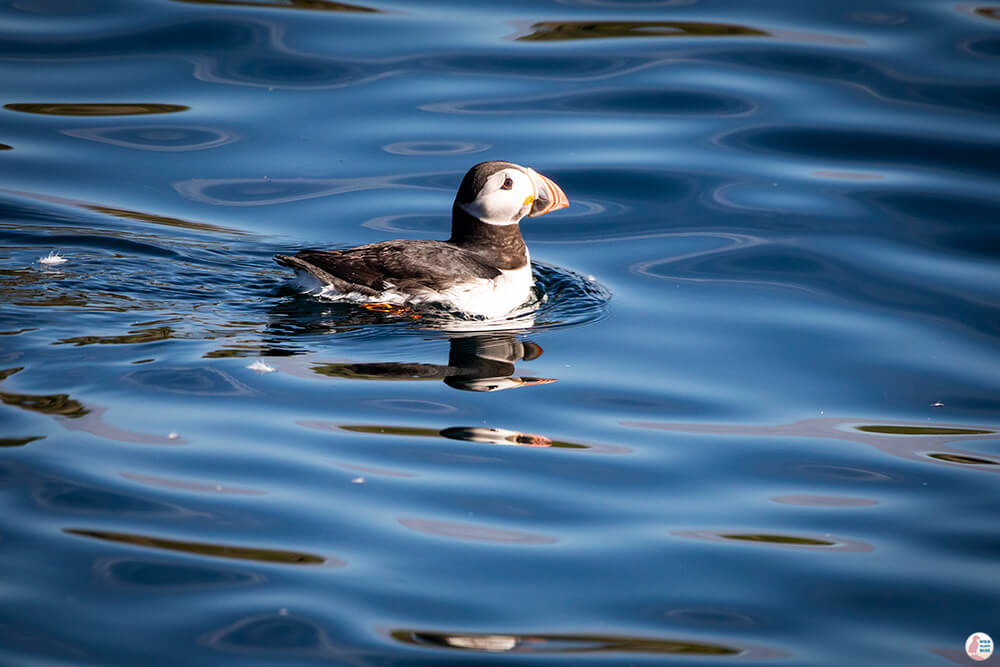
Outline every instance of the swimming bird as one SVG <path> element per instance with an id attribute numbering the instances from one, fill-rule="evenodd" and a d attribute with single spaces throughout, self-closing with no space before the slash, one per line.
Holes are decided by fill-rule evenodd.
<path id="1" fill-rule="evenodd" d="M 475 165 L 467 172 L 458 189 L 452 209 L 452 230 L 449 240 L 397 240 L 380 242 L 343 250 L 302 250 L 293 256 L 278 254 L 273 258 L 281 265 L 295 269 L 298 276 L 314 289 L 355 301 L 406 307 L 435 303 L 471 315 L 492 318 L 501 317 L 529 300 L 533 283 L 529 252 L 521 234 L 519 223 L 524 217 L 536 217 L 569 205 L 566 195 L 554 182 L 530 168 L 503 161 L 490 161 Z"/>

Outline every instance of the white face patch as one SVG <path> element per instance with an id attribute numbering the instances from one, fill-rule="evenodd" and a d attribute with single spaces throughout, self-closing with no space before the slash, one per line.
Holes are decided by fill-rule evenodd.
<path id="1" fill-rule="evenodd" d="M 528 212 L 536 196 L 535 185 L 528 175 L 518 169 L 506 168 L 489 177 L 477 195 L 474 201 L 461 205 L 465 211 L 482 221 L 494 225 L 507 225 L 516 224 Z"/>

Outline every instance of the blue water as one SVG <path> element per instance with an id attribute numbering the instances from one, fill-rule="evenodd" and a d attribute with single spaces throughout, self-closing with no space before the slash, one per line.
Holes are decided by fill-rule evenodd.
<path id="1" fill-rule="evenodd" d="M 920 0 L 793 2 L 563 0 L 503 3 L 294 0 L 13 0 L 0 6 L 0 290 L 0 498 L 0 663 L 12 665 L 302 665 L 579 664 L 940 665 L 963 663 L 968 635 L 1000 630 L 1000 5 Z M 299 295 L 270 255 L 310 247 L 345 247 L 392 238 L 446 238 L 454 190 L 472 163 L 502 158 L 535 168 L 561 185 L 573 205 L 522 225 L 539 280 L 536 310 L 502 328 L 459 328 Z M 38 263 L 54 250 L 66 263 Z"/>

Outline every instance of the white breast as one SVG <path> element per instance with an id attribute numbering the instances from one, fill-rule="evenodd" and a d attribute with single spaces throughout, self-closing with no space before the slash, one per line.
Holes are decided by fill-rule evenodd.
<path id="1" fill-rule="evenodd" d="M 492 318 L 502 317 L 524 303 L 530 298 L 533 281 L 530 262 L 521 269 L 502 271 L 500 276 L 491 280 L 479 280 L 453 287 L 439 293 L 434 300 L 452 304 L 456 309 L 467 313 Z"/>

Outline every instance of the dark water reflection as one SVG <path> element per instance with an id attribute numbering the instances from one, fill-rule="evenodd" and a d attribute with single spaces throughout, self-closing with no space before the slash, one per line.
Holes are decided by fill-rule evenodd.
<path id="1" fill-rule="evenodd" d="M 544 22 L 531 25 L 532 32 L 516 39 L 523 41 L 549 41 L 633 37 L 707 37 L 768 36 L 769 32 L 742 25 L 673 21 L 644 21 L 639 22 Z"/>
<path id="2" fill-rule="evenodd" d="M 71 418 L 83 417 L 90 412 L 77 401 L 71 398 L 66 394 L 44 395 L 34 395 L 3 391 L 0 395 L 0 401 L 7 405 L 44 414 L 55 415 Z M 3 380 L 20 371 L 23 367 L 0 370 L 0 380 Z"/>
<path id="3" fill-rule="evenodd" d="M 35 441 L 43 439 L 46 436 L 29 436 L 31 437 L 15 438 L 0 438 L 0 447 L 18 447 L 23 446 Z"/>
<path id="4" fill-rule="evenodd" d="M 832 538 L 828 535 L 822 538 L 798 535 L 741 533 L 733 533 L 706 531 L 673 531 L 674 535 L 698 539 L 744 542 L 768 546 L 831 550 L 832 551 L 865 552 L 873 551 L 874 547 L 869 544 L 838 538 Z"/>
<path id="5" fill-rule="evenodd" d="M 164 550 L 193 553 L 205 556 L 286 564 L 305 565 L 327 564 L 336 566 L 344 564 L 337 561 L 306 553 L 230 545 L 183 541 L 146 536 L 85 529 L 65 529 L 66 533 L 79 536 Z"/>
<path id="6" fill-rule="evenodd" d="M 61 116 L 119 116 L 172 113 L 187 111 L 190 107 L 183 105 L 138 103 L 134 104 L 110 103 L 12 103 L 3 105 L 5 109 L 27 113 Z"/>
<path id="7" fill-rule="evenodd" d="M 0 74 L 3 78 L 0 213 L 0 564 L 8 574 L 0 623 L 0 664 L 422 665 L 707 663 L 912 665 L 960 663 L 970 632 L 995 632 L 1000 466 L 1000 201 L 997 194 L 1000 10 L 994 5 L 946 2 L 703 3 L 692 0 L 562 0 L 504 3 L 187 0 L 154 3 L 17 0 L 0 8 Z M 344 247 L 393 238 L 447 238 L 454 190 L 470 163 L 498 158 L 537 167 L 566 191 L 571 207 L 523 224 L 538 285 L 530 308 L 494 323 L 442 311 L 382 312 L 302 295 L 270 256 L 304 247 Z"/>
<path id="8" fill-rule="evenodd" d="M 328 0 L 283 0 L 254 2 L 253 0 L 173 0 L 177 2 L 184 2 L 196 4 L 230 6 L 258 7 L 288 9 L 346 12 L 377 13 L 381 10 L 370 7 Z"/>

